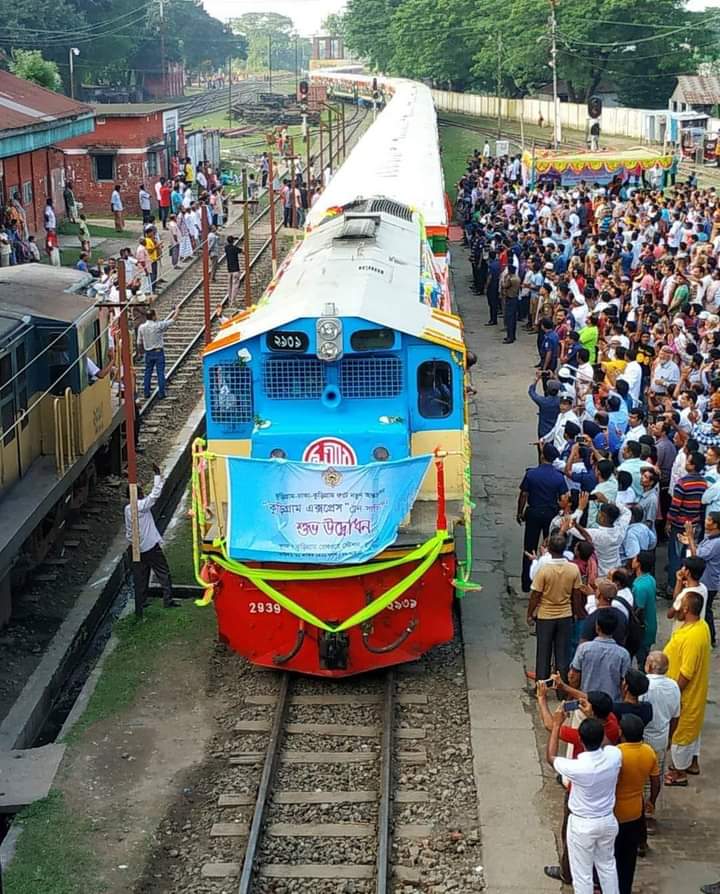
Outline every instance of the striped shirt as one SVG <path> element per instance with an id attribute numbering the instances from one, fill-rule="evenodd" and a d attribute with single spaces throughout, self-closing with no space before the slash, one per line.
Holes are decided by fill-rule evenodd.
<path id="1" fill-rule="evenodd" d="M 716 447 L 720 447 L 720 433 L 714 429 L 712 423 L 700 423 L 694 426 L 691 432 L 691 437 L 697 440 L 701 448 L 706 449 L 711 446 Z"/>
<path id="2" fill-rule="evenodd" d="M 672 501 L 667 513 L 667 520 L 671 523 L 671 527 L 677 532 L 682 530 L 687 521 L 697 526 L 702 520 L 703 510 L 702 497 L 708 486 L 708 482 L 700 474 L 692 473 L 680 478 L 675 486 L 672 497 Z"/>

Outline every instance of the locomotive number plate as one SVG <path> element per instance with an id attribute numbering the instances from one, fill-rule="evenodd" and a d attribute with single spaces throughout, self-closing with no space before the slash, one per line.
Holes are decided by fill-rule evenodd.
<path id="1" fill-rule="evenodd" d="M 272 331 L 266 334 L 266 343 L 268 350 L 276 352 L 307 352 L 309 345 L 309 338 L 307 334 L 303 332 L 277 331 Z"/>

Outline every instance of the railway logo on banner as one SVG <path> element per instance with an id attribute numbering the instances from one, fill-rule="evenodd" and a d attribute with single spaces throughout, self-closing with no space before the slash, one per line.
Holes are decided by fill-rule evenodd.
<path id="1" fill-rule="evenodd" d="M 399 525 L 411 510 L 431 460 L 431 456 L 418 456 L 395 461 L 343 468 L 343 472 L 314 463 L 234 457 L 226 458 L 229 484 L 228 552 L 231 558 L 243 560 L 341 564 L 367 561 L 389 546 L 396 538 Z"/>
<path id="2" fill-rule="evenodd" d="M 319 438 L 307 445 L 302 458 L 303 462 L 334 466 L 354 466 L 358 465 L 356 453 L 350 444 L 339 438 L 326 436 Z"/>

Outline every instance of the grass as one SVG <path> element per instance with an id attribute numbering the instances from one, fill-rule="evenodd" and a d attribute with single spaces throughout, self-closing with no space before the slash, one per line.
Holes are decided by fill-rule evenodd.
<path id="1" fill-rule="evenodd" d="M 110 227 L 94 224 L 91 220 L 87 220 L 88 226 L 91 236 L 114 238 L 118 235 L 114 227 Z M 64 218 L 59 224 L 57 228 L 58 234 L 67 235 L 71 235 L 78 236 L 79 226 Z"/>
<path id="2" fill-rule="evenodd" d="M 466 170 L 468 157 L 472 155 L 475 148 L 482 148 L 482 145 L 478 146 L 479 135 L 456 127 L 449 127 L 441 125 L 439 129 L 442 152 L 442 159 L 446 190 L 450 196 L 454 199 L 455 185 Z"/>
<path id="3" fill-rule="evenodd" d="M 122 619 L 115 625 L 114 632 L 119 641 L 115 650 L 108 658 L 97 686 L 82 717 L 69 733 L 66 742 L 73 743 L 90 726 L 122 711 L 132 704 L 139 689 L 159 667 L 165 647 L 174 642 L 186 643 L 189 649 L 188 660 L 192 660 L 192 646 L 212 635 L 215 621 L 212 607 L 200 608 L 184 601 L 180 608 L 166 610 L 158 603 L 151 604 L 145 611 L 145 620 L 139 624 L 132 615 Z"/>
<path id="4" fill-rule="evenodd" d="M 23 826 L 15 857 L 3 877 L 4 891 L 10 894 L 98 894 L 107 889 L 97 879 L 98 859 L 87 843 L 91 827 L 88 821 L 69 810 L 60 791 L 53 791 L 47 798 L 28 807 L 19 814 L 16 821 Z"/>
<path id="5" fill-rule="evenodd" d="M 188 585 L 196 584 L 193 567 L 191 523 L 189 518 L 185 517 L 170 531 L 166 534 L 164 550 L 172 573 L 173 583 Z"/>

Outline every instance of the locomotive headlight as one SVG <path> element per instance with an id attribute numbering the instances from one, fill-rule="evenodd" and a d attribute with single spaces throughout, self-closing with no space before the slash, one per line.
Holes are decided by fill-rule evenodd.
<path id="1" fill-rule="evenodd" d="M 388 449 L 382 446 L 374 448 L 372 455 L 374 459 L 379 462 L 387 461 L 390 455 Z"/>
<path id="2" fill-rule="evenodd" d="M 336 339 L 340 333 L 340 327 L 336 320 L 329 319 L 322 320 L 318 323 L 317 330 L 318 335 L 323 339 L 332 340 Z"/>
<path id="3" fill-rule="evenodd" d="M 335 360 L 339 354 L 339 347 L 335 342 L 329 341 L 321 344 L 318 350 L 318 355 L 322 360 L 329 361 Z"/>
<path id="4" fill-rule="evenodd" d="M 281 448 L 275 448 L 270 452 L 270 457 L 276 459 L 285 459 L 287 456 L 286 451 Z"/>

